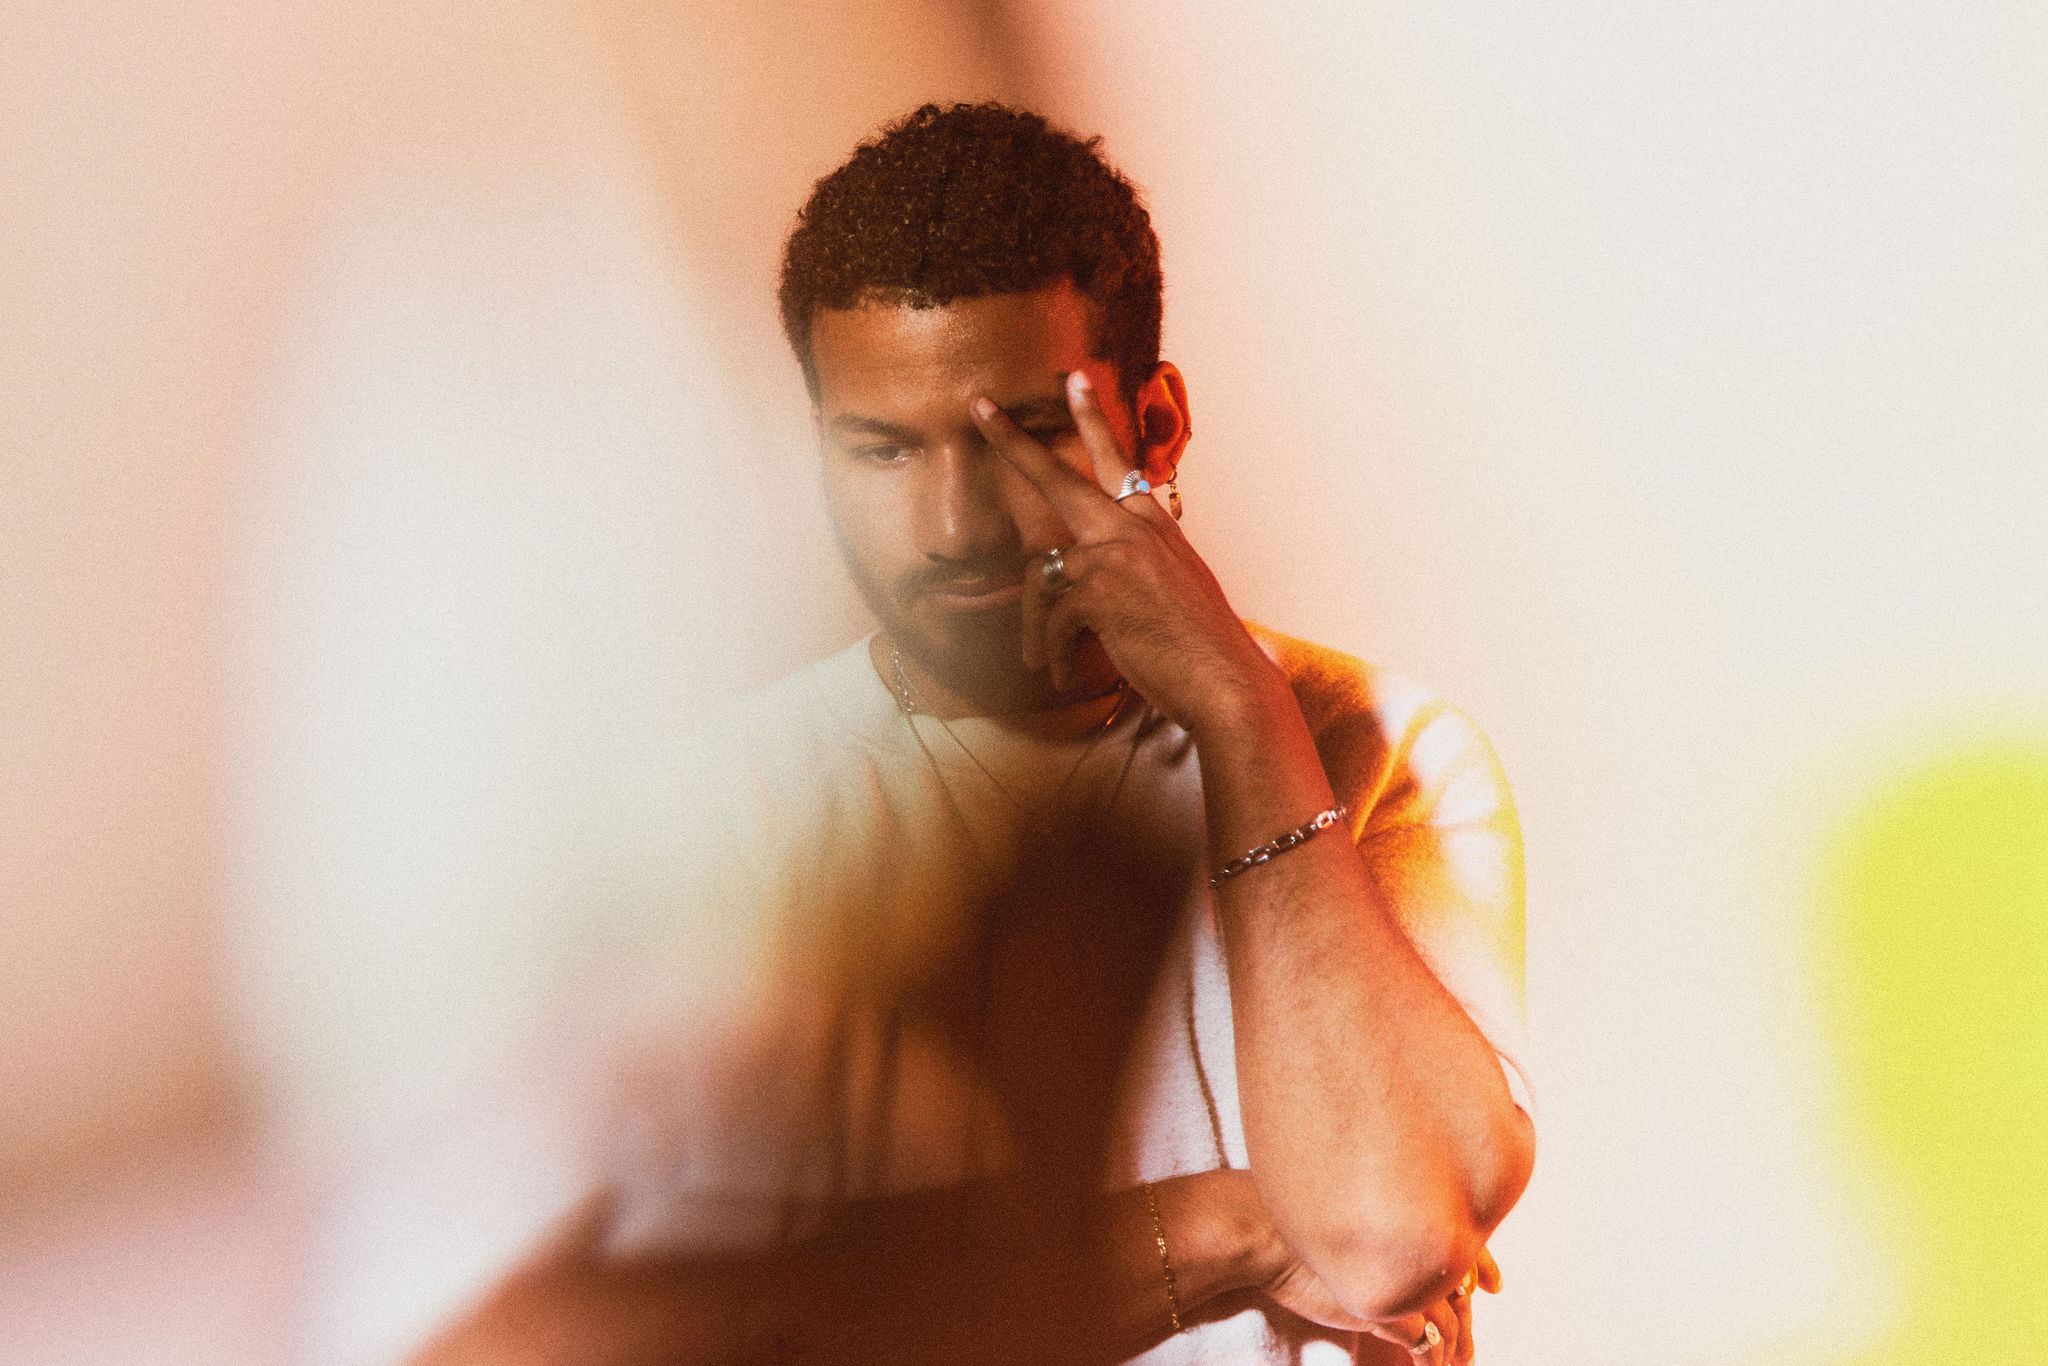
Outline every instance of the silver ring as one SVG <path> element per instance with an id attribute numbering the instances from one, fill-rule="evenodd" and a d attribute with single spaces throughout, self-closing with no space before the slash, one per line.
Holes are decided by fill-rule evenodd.
<path id="1" fill-rule="evenodd" d="M 1441 1344 L 1443 1339 L 1441 1331 L 1434 1322 L 1426 1320 L 1425 1330 L 1422 1337 L 1411 1349 L 1411 1353 L 1419 1353 L 1433 1349 Z"/>
<path id="2" fill-rule="evenodd" d="M 1114 498 L 1119 502 L 1140 494 L 1148 494 L 1152 487 L 1141 470 L 1135 469 L 1128 472 L 1123 478 L 1119 493 Z"/>
<path id="3" fill-rule="evenodd" d="M 1045 585 L 1056 594 L 1064 591 L 1072 585 L 1064 570 L 1063 557 L 1063 548 L 1056 547 L 1045 553 L 1040 564 L 1040 572 Z"/>

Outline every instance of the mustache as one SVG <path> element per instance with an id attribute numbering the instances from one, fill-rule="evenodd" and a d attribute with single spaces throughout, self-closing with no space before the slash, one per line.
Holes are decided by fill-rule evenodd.
<path id="1" fill-rule="evenodd" d="M 897 585 L 897 599 L 906 603 L 927 592 L 945 589 L 961 582 L 993 580 L 1020 581 L 1036 556 L 1019 552 L 1014 554 L 974 556 L 933 562 L 905 575 Z"/>

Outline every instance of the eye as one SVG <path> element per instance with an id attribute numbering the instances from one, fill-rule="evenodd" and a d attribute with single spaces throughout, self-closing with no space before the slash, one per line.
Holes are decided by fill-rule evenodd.
<path id="1" fill-rule="evenodd" d="M 854 455 L 861 460 L 884 464 L 898 463 L 907 458 L 913 448 L 900 444 L 874 444 L 855 448 Z"/>

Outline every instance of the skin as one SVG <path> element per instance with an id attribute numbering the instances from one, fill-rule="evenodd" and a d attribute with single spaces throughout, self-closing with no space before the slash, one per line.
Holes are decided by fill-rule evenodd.
<path id="1" fill-rule="evenodd" d="M 1037 556 L 1072 539 L 1062 518 L 1023 472 L 995 456 L 969 405 L 990 394 L 1024 431 L 1078 458 L 1081 441 L 1060 382 L 1076 363 L 1091 365 L 1102 382 L 1115 385 L 1112 367 L 1087 359 L 1093 332 L 1085 301 L 1063 286 L 1030 294 L 1002 295 L 929 310 L 883 306 L 819 313 L 812 338 L 819 397 L 814 413 L 823 455 L 823 486 L 849 573 L 883 626 L 875 656 L 886 663 L 888 645 L 901 646 L 917 694 L 942 716 L 1056 714 L 1064 704 L 1106 693 L 1115 682 L 1114 667 L 1098 648 L 1081 650 L 1064 688 L 1024 658 L 1027 571 Z M 1177 372 L 1168 371 L 1139 395 L 1140 411 L 1184 428 Z M 1158 449 L 1162 479 L 1183 442 L 1176 439 Z M 1119 404 L 1120 439 L 1131 441 L 1132 413 Z"/>
<path id="2" fill-rule="evenodd" d="M 1090 304 L 1065 283 L 921 310 L 882 304 L 818 314 L 812 333 L 824 488 L 850 572 L 881 623 L 872 658 L 885 682 L 894 644 L 923 706 L 947 718 L 987 714 L 1046 733 L 1079 733 L 1102 720 L 1119 677 L 1196 739 L 1213 863 L 1220 864 L 1335 803 L 1288 681 L 1252 639 L 1200 557 L 1155 500 L 1109 496 L 1133 467 L 1160 484 L 1179 466 L 1189 432 L 1187 391 L 1177 369 L 1162 362 L 1127 399 L 1095 349 Z M 1471 1361 L 1470 1289 L 1499 1287 L 1484 1240 L 1522 1192 L 1533 1156 L 1529 1120 L 1512 1102 L 1490 1046 L 1426 967 L 1374 891 L 1351 841 L 1323 837 L 1222 886 L 1215 900 L 1229 963 L 1241 1104 L 1252 1170 L 1204 1172 L 1154 1184 L 1185 1318 L 1232 1295 L 1261 1294 L 1319 1323 L 1373 1333 L 1427 1366 Z M 999 1236 L 1026 1226 L 1047 1192 L 994 1185 L 864 1206 L 804 1246 L 752 1259 L 623 1262 L 600 1255 L 601 1205 L 503 1283 L 418 1359 L 420 1366 L 515 1362 L 609 1366 L 747 1359 L 850 1361 L 985 1359 L 1115 1361 L 1171 1332 L 1150 1211 L 1142 1187 L 1112 1194 L 1094 1210 L 1084 1271 L 1013 1236 L 1010 1254 L 964 1261 L 946 1251 L 963 1214 Z M 1037 568 L 1049 549 L 1062 547 L 1069 587 L 1056 593 Z"/>
<path id="3" fill-rule="evenodd" d="M 1190 421 L 1184 381 L 1162 362 L 1125 402 L 1112 366 L 1093 355 L 1090 305 L 1065 283 L 920 311 L 886 304 L 820 314 L 813 332 L 826 489 L 851 570 L 883 624 L 875 656 L 899 645 L 919 695 L 959 714 L 1081 710 L 1119 677 L 1196 738 L 1215 866 L 1335 802 L 1288 682 L 1232 611 L 1215 577 L 1156 500 L 1111 497 L 1133 467 L 1162 483 L 1181 462 Z M 1288 1257 L 1264 1284 L 1314 1319 L 1415 1343 L 1427 1314 L 1447 1340 L 1435 1359 L 1457 1360 L 1465 1316 L 1449 1294 L 1481 1261 L 1485 1238 L 1519 1196 L 1530 1171 L 1534 1139 L 1483 1037 L 1420 959 L 1374 891 L 1353 845 L 1322 838 L 1218 889 L 1217 906 L 1229 958 L 1242 1104 L 1257 1194 Z M 1037 572 L 1038 556 L 1060 546 L 1068 585 L 1057 591 Z"/>

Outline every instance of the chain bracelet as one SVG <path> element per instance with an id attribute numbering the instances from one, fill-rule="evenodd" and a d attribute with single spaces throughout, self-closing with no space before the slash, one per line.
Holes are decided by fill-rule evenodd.
<path id="1" fill-rule="evenodd" d="M 1208 880 L 1212 889 L 1248 870 L 1295 848 L 1334 825 L 1348 814 L 1346 806 L 1341 804 L 1320 813 L 1304 824 L 1248 851 L 1227 863 Z"/>
<path id="2" fill-rule="evenodd" d="M 1144 1183 L 1144 1191 L 1153 1226 L 1168 1299 L 1170 1321 L 1175 1335 L 1185 1331 L 1181 1316 L 1176 1277 L 1170 1259 L 1154 1184 L 1148 1181 Z"/>

